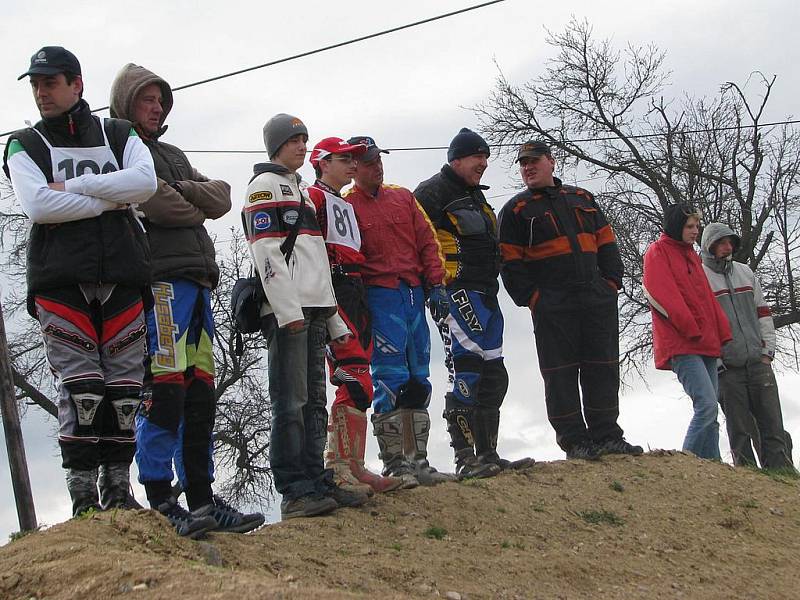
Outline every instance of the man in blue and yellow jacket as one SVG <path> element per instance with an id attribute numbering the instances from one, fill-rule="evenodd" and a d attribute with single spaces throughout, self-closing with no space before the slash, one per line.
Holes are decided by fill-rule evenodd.
<path id="1" fill-rule="evenodd" d="M 499 457 L 497 449 L 500 409 L 508 387 L 508 376 L 502 356 L 503 316 L 497 299 L 500 258 L 495 214 L 482 192 L 488 187 L 480 184 L 491 150 L 481 135 L 463 127 L 452 140 L 447 153 L 447 162 L 437 174 L 420 184 L 414 192 L 434 227 L 445 258 L 445 285 L 431 289 L 429 304 L 443 341 L 451 388 L 445 395 L 444 414 L 454 451 L 457 472 L 460 476 L 489 477 L 510 466 L 517 468 L 531 464 L 530 458 L 512 463 Z"/>
<path id="2" fill-rule="evenodd" d="M 555 163 L 549 145 L 537 140 L 520 146 L 517 159 L 526 190 L 514 196 L 500 211 L 499 237 L 503 263 L 501 273 L 505 287 L 517 305 L 529 307 L 532 315 L 539 363 L 545 386 L 545 398 L 549 420 L 556 432 L 557 442 L 570 458 L 593 459 L 608 453 L 641 454 L 643 448 L 626 443 L 618 423 L 619 355 L 617 293 L 622 286 L 623 267 L 614 233 L 590 192 L 580 188 L 564 185 L 554 174 Z"/>

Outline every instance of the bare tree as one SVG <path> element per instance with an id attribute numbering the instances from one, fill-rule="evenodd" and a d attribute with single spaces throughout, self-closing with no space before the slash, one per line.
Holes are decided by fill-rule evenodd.
<path id="1" fill-rule="evenodd" d="M 222 473 L 221 492 L 235 502 L 267 506 L 273 499 L 272 477 L 268 462 L 269 438 L 271 416 L 264 356 L 265 342 L 258 333 L 244 336 L 241 356 L 236 354 L 236 336 L 230 304 L 230 292 L 234 282 L 249 270 L 249 255 L 241 233 L 232 228 L 224 250 L 218 257 L 221 272 L 219 285 L 212 295 L 215 329 L 214 355 L 216 367 L 217 414 L 215 432 L 215 463 L 218 474 Z M 57 407 L 50 398 L 55 396 L 54 383 L 47 364 L 38 323 L 24 314 L 26 305 L 25 266 L 29 221 L 17 204 L 9 181 L 0 174 L 0 262 L 5 278 L 6 289 L 3 295 L 3 309 L 13 325 L 9 332 L 9 351 L 18 400 L 22 409 L 35 405 L 57 418 Z"/>
<path id="2" fill-rule="evenodd" d="M 652 349 L 649 310 L 641 289 L 643 253 L 660 232 L 663 209 L 674 202 L 689 203 L 702 213 L 704 222 L 723 221 L 741 234 L 742 242 L 735 258 L 750 265 L 757 272 L 772 306 L 782 345 L 793 344 L 799 322 L 796 257 L 800 248 L 798 181 L 800 138 L 792 126 L 763 124 L 763 115 L 776 80 L 755 71 L 743 86 L 727 81 L 713 98 L 665 98 L 663 94 L 671 74 L 664 66 L 665 53 L 653 45 L 615 49 L 609 39 L 597 40 L 587 22 L 573 19 L 562 33 L 549 33 L 547 41 L 557 54 L 547 64 L 543 74 L 517 86 L 508 81 L 501 72 L 487 100 L 474 109 L 490 142 L 510 148 L 534 137 L 549 142 L 566 170 L 600 180 L 601 189 L 593 191 L 615 230 L 627 273 L 620 308 L 623 367 L 640 372 Z"/>
<path id="3" fill-rule="evenodd" d="M 229 473 L 222 487 L 223 493 L 235 501 L 265 505 L 273 499 L 272 477 L 268 462 L 271 422 L 271 414 L 264 358 L 266 343 L 259 333 L 242 336 L 242 354 L 237 353 L 237 337 L 230 300 L 232 287 L 238 278 L 248 276 L 250 267 L 249 252 L 240 231 L 230 228 L 231 238 L 226 252 L 217 258 L 220 268 L 220 282 L 213 295 L 215 334 L 214 354 L 216 369 L 217 418 L 215 429 L 215 459 L 217 468 Z"/>

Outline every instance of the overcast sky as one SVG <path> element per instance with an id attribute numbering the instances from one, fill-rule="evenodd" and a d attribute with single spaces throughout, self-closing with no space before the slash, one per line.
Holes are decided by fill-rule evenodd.
<path id="1" fill-rule="evenodd" d="M 665 66 L 673 73 L 666 97 L 713 95 L 725 80 L 744 82 L 752 70 L 779 75 L 764 120 L 782 120 L 794 111 L 800 91 L 796 74 L 799 55 L 796 33 L 800 10 L 793 0 L 629 2 L 541 2 L 509 1 L 394 34 L 175 93 L 166 141 L 186 150 L 262 150 L 262 125 L 273 114 L 284 111 L 300 117 L 309 128 L 312 144 L 326 136 L 372 135 L 382 147 L 446 146 L 461 126 L 478 126 L 470 108 L 486 98 L 497 74 L 496 62 L 513 84 L 539 75 L 554 51 L 545 44 L 546 29 L 561 31 L 572 16 L 587 18 L 598 37 L 612 37 L 616 45 L 653 43 L 667 51 Z M 128 61 L 143 65 L 166 79 L 173 87 L 469 6 L 478 1 L 450 0 L 391 3 L 361 1 L 281 3 L 271 2 L 138 2 L 128 14 L 113 10 L 123 4 L 88 1 L 58 13 L 51 2 L 32 0 L 4 5 L 0 33 L 6 49 L 0 70 L 4 93 L 0 132 L 18 128 L 39 119 L 27 82 L 15 80 L 28 66 L 30 56 L 43 45 L 64 45 L 82 61 L 86 100 L 94 107 L 107 106 L 109 87 L 117 71 Z M 548 460 L 563 458 L 546 417 L 529 315 L 500 295 L 506 318 L 505 354 L 511 382 L 502 412 L 500 454 Z M 690 404 L 671 373 L 650 372 L 647 388 L 637 381 L 621 396 L 621 422 L 630 441 L 654 448 L 679 448 L 691 414 Z M 53 524 L 69 517 L 69 505 L 51 419 L 32 407 L 23 425 L 39 522 Z M 238 209 L 254 163 L 264 159 L 264 155 L 189 154 L 194 166 L 209 176 L 232 184 L 235 210 L 209 227 L 224 240 L 228 227 L 239 225 Z M 438 170 L 445 159 L 443 151 L 395 152 L 384 158 L 387 181 L 412 188 Z M 433 338 L 432 463 L 441 469 L 452 469 L 452 457 L 441 415 L 445 382 L 440 340 Z M 520 182 L 507 157 L 493 157 L 484 178 L 493 205 L 498 211 Z M 4 444 L 0 450 L 0 544 L 18 528 Z M 797 374 L 785 373 L 780 378 L 787 430 L 796 434 L 800 426 Z M 377 447 L 371 439 L 367 460 L 377 467 Z M 730 456 L 722 425 L 721 451 Z M 314 178 L 309 165 L 300 170 L 306 179 Z M 597 192 L 603 181 L 585 185 Z"/>

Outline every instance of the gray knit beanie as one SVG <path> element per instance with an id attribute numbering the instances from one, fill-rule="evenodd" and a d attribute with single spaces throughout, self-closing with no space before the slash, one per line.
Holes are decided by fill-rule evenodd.
<path id="1" fill-rule="evenodd" d="M 269 158 L 274 157 L 282 145 L 291 137 L 298 134 L 305 134 L 308 138 L 308 131 L 305 125 L 299 118 L 283 113 L 279 113 L 269 119 L 263 128 L 263 135 L 265 144 Z"/>

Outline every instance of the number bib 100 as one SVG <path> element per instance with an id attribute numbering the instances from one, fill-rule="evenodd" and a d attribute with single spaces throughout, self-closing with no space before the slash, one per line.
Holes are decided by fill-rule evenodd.
<path id="1" fill-rule="evenodd" d="M 104 141 L 104 145 L 95 147 L 54 147 L 48 141 L 38 130 L 34 129 L 48 147 L 53 167 L 52 177 L 54 182 L 64 182 L 70 179 L 86 174 L 104 174 L 119 170 L 119 166 L 112 150 L 109 145 L 104 126 L 102 126 Z"/>
<path id="2" fill-rule="evenodd" d="M 345 200 L 328 192 L 324 192 L 326 201 L 327 230 L 326 235 L 326 242 L 346 246 L 360 252 L 361 244 L 361 238 L 354 212 L 354 207 Z"/>

